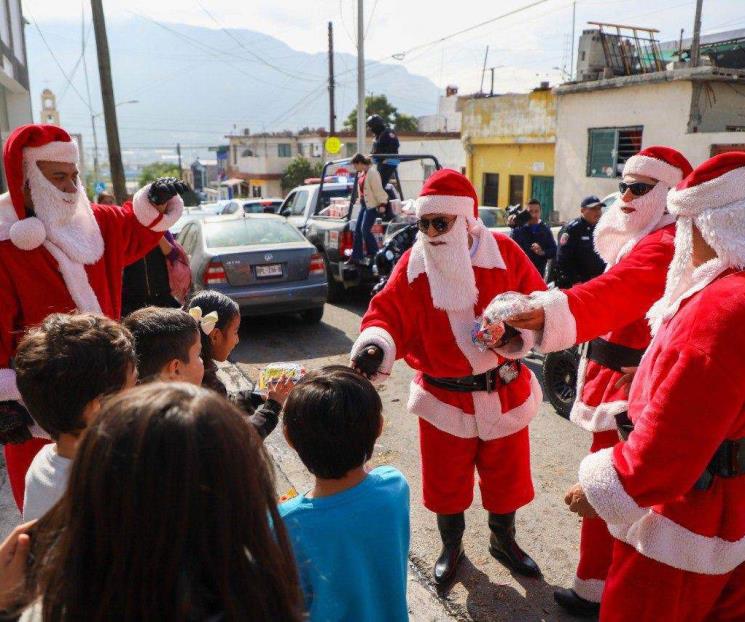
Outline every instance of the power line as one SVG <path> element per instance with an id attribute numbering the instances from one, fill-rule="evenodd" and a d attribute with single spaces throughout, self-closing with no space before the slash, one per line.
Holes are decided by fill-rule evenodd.
<path id="1" fill-rule="evenodd" d="M 375 0 L 372 10 L 368 19 L 368 21 L 364 31 L 364 38 L 367 39 L 368 32 L 374 15 L 378 4 L 378 0 Z"/>

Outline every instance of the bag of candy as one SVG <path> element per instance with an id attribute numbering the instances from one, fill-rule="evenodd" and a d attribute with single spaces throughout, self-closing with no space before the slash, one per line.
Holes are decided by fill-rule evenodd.
<path id="1" fill-rule="evenodd" d="M 259 377 L 259 391 L 267 391 L 270 385 L 279 381 L 283 376 L 291 380 L 296 383 L 305 375 L 306 369 L 299 363 L 278 362 L 266 365 L 261 371 Z"/>

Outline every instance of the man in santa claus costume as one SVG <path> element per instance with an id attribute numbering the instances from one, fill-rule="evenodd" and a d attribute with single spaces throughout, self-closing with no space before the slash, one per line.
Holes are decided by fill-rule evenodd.
<path id="1" fill-rule="evenodd" d="M 537 577 L 540 568 L 515 542 L 515 511 L 530 502 L 534 495 L 530 469 L 528 425 L 541 404 L 542 394 L 535 376 L 519 361 L 532 347 L 532 331 L 519 332 L 506 343 L 496 335 L 487 348 L 475 344 L 472 333 L 483 310 L 499 294 L 510 291 L 529 292 L 545 287 L 539 273 L 518 245 L 506 236 L 489 232 L 478 218 L 476 191 L 464 175 L 444 168 L 428 178 L 415 205 L 420 232 L 414 246 L 401 257 L 384 289 L 374 297 L 362 321 L 362 331 L 351 352 L 354 367 L 378 381 L 388 376 L 396 359 L 403 358 L 417 373 L 410 389 L 408 411 L 419 417 L 424 506 L 436 513 L 443 546 L 433 572 L 438 585 L 449 584 L 463 555 L 464 512 L 472 503 L 475 468 L 479 472 L 482 504 L 489 513 L 488 523 L 492 533 L 489 547 L 492 555 L 518 574 Z"/>
<path id="2" fill-rule="evenodd" d="M 21 404 L 12 363 L 17 344 L 26 329 L 42 322 L 49 313 L 76 311 L 101 313 L 117 320 L 120 314 L 123 267 L 142 257 L 156 245 L 166 229 L 178 219 L 184 206 L 179 194 L 187 189 L 183 183 L 174 179 L 162 179 L 138 191 L 132 203 L 122 207 L 90 204 L 78 174 L 78 147 L 64 129 L 48 125 L 28 125 L 17 128 L 4 143 L 3 160 L 9 192 L 0 196 L 0 442 L 4 444 L 10 483 L 19 509 L 22 505 L 25 474 L 32 459 L 45 441 L 43 431 L 34 424 Z"/>
<path id="3" fill-rule="evenodd" d="M 666 272 L 674 252 L 675 219 L 666 210 L 668 192 L 693 170 L 686 158 L 676 150 L 661 146 L 652 146 L 629 158 L 625 164 L 620 188 L 621 196 L 603 215 L 594 232 L 594 246 L 608 267 L 603 275 L 567 290 L 554 290 L 533 296 L 538 308 L 507 320 L 514 326 L 542 331 L 537 340 L 538 348 L 545 352 L 560 350 L 589 341 L 587 352 L 581 359 L 578 374 L 577 396 L 570 415 L 571 421 L 593 434 L 591 453 L 611 447 L 619 441 L 615 416 L 627 410 L 627 387 L 621 385 L 625 370 L 637 366 L 651 339 L 646 313 L 664 292 Z M 572 589 L 558 589 L 554 595 L 560 605 L 574 614 L 592 614 L 598 611 L 606 575 L 611 562 L 613 540 L 601 518 L 585 518 L 582 523 L 580 543 L 580 558 Z"/>
<path id="4" fill-rule="evenodd" d="M 734 152 L 718 155 L 699 166 L 668 195 L 668 209 L 677 219 L 674 256 L 667 273 L 664 295 L 648 312 L 654 336 L 635 376 L 629 397 L 628 416 L 633 428 L 625 441 L 587 456 L 580 465 L 579 484 L 568 493 L 569 508 L 587 517 L 596 513 L 606 521 L 615 543 L 600 612 L 601 621 L 675 620 L 680 622 L 745 620 L 745 381 L 745 203 L 745 152 Z"/>

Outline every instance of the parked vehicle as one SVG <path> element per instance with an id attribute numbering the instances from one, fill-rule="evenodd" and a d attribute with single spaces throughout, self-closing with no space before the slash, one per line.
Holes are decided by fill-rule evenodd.
<path id="1" fill-rule="evenodd" d="M 323 257 L 298 229 L 278 215 L 264 214 L 245 214 L 241 210 L 239 214 L 205 218 L 187 223 L 179 235 L 179 240 L 190 259 L 195 290 L 214 289 L 227 295 L 239 304 L 242 315 L 258 315 L 299 312 L 304 321 L 315 323 L 322 319 L 327 293 L 326 270 Z"/>
<path id="2" fill-rule="evenodd" d="M 339 300 L 349 288 L 373 282 L 378 279 L 372 265 L 353 265 L 346 263 L 352 252 L 356 220 L 360 207 L 357 197 L 356 175 L 351 174 L 351 157 L 326 163 L 318 183 L 307 184 L 294 189 L 287 196 L 279 212 L 299 228 L 322 254 L 327 272 L 330 302 Z M 429 155 L 395 155 L 401 163 L 429 161 L 432 171 L 441 168 L 436 157 Z M 336 215 L 334 198 L 343 198 L 345 205 L 341 215 Z M 401 190 L 401 184 L 396 176 L 397 195 L 401 199 L 405 199 Z"/>

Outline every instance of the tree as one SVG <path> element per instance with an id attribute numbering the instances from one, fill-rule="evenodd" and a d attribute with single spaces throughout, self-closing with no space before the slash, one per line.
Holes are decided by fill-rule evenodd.
<path id="1" fill-rule="evenodd" d="M 177 164 L 162 162 L 155 162 L 143 167 L 140 173 L 139 180 L 140 185 L 144 186 L 161 177 L 180 177 L 180 172 Z"/>
<path id="2" fill-rule="evenodd" d="M 365 106 L 366 116 L 377 114 L 381 116 L 386 123 L 398 131 L 416 131 L 417 127 L 417 122 L 416 118 L 410 115 L 399 113 L 398 109 L 388 101 L 386 95 L 383 94 L 379 95 L 370 95 L 365 98 Z M 344 128 L 352 131 L 356 130 L 357 118 L 357 110 L 355 107 L 347 117 L 344 123 Z"/>
<path id="3" fill-rule="evenodd" d="M 301 155 L 296 155 L 290 162 L 281 180 L 281 184 L 283 191 L 287 192 L 295 187 L 303 184 L 305 179 L 314 177 L 318 177 L 322 174 L 323 166 L 323 162 L 312 162 Z"/>

